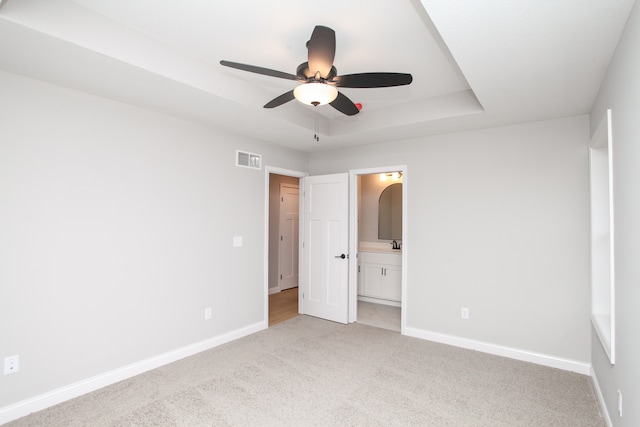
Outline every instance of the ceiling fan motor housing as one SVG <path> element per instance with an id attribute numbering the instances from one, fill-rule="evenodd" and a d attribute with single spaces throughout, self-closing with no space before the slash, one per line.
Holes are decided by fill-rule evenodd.
<path id="1" fill-rule="evenodd" d="M 330 82 L 337 76 L 337 69 L 333 65 L 330 71 L 326 77 L 322 77 L 318 75 L 318 72 L 311 72 L 309 68 L 308 62 L 304 62 L 297 67 L 296 73 L 297 77 L 303 80 L 310 81 L 318 80 Z"/>

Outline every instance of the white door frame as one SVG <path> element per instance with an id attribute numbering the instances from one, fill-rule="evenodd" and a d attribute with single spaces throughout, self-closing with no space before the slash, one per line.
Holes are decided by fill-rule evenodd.
<path id="1" fill-rule="evenodd" d="M 407 275 L 407 252 L 409 248 L 409 244 L 408 231 L 409 227 L 408 220 L 408 170 L 407 165 L 397 165 L 391 166 L 349 170 L 350 191 L 349 220 L 350 234 L 349 251 L 351 255 L 349 267 L 349 281 L 350 287 L 349 304 L 349 323 L 357 321 L 357 286 L 358 264 L 357 254 L 358 252 L 358 181 L 357 177 L 360 175 L 366 175 L 394 171 L 402 171 L 402 191 L 402 268 L 401 313 L 401 334 L 405 335 L 406 315 L 406 297 Z"/>
<path id="2" fill-rule="evenodd" d="M 268 325 L 269 310 L 268 306 L 269 292 L 269 212 L 270 201 L 269 203 L 270 187 L 269 189 L 270 174 L 275 174 L 299 178 L 303 178 L 309 175 L 308 173 L 304 172 L 286 169 L 270 166 L 265 166 L 265 204 L 264 241 L 264 258 L 263 262 L 264 276 L 264 286 L 263 298 L 264 296 L 263 307 L 264 317 L 262 321 L 262 328 L 266 329 Z M 300 224 L 302 224 L 303 218 L 303 213 L 300 211 Z M 302 203 L 302 198 L 299 199 Z"/>

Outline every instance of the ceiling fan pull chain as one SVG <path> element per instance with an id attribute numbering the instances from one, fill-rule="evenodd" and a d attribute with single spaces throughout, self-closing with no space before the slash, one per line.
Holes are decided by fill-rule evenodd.
<path id="1" fill-rule="evenodd" d="M 318 104 L 315 104 L 314 107 L 314 137 L 315 141 L 319 142 L 318 129 L 318 113 L 317 108 L 318 110 Z"/>

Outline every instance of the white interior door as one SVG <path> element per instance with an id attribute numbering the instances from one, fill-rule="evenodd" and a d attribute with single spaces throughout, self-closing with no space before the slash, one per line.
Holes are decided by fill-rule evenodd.
<path id="1" fill-rule="evenodd" d="M 289 184 L 280 184 L 280 204 L 279 227 L 280 236 L 279 243 L 279 284 L 280 290 L 290 289 L 298 286 L 299 270 L 299 187 Z"/>
<path id="2" fill-rule="evenodd" d="M 338 174 L 306 177 L 302 179 L 303 185 L 304 225 L 302 255 L 302 277 L 301 282 L 302 294 L 301 313 L 342 323 L 348 323 L 349 273 L 348 249 L 349 245 L 348 206 L 348 174 Z"/>

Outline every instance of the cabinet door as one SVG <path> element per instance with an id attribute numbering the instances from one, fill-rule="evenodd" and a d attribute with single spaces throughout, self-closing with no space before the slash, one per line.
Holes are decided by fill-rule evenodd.
<path id="1" fill-rule="evenodd" d="M 378 298 L 383 298 L 383 290 L 382 286 L 384 265 L 369 263 L 362 263 L 363 287 L 363 295 Z"/>
<path id="2" fill-rule="evenodd" d="M 385 267 L 383 279 L 383 287 L 382 291 L 385 296 L 383 298 L 399 302 L 401 301 L 402 275 L 402 270 L 400 266 L 394 266 L 390 265 Z"/>

